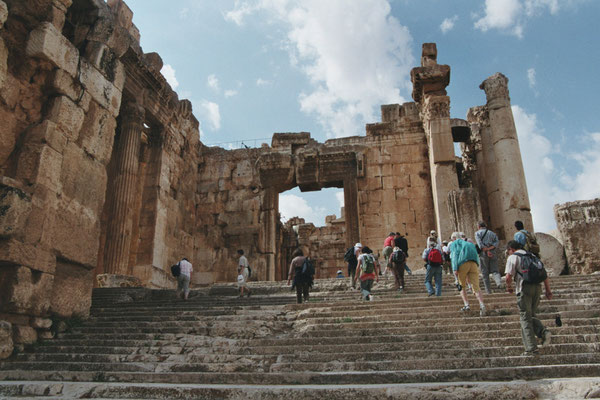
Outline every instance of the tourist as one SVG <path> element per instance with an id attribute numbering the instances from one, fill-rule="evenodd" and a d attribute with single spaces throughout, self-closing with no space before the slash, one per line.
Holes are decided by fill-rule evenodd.
<path id="1" fill-rule="evenodd" d="M 479 302 L 480 308 L 480 316 L 486 316 L 486 311 L 484 301 L 479 286 L 479 276 L 478 269 L 479 257 L 475 245 L 463 239 L 464 235 L 458 232 L 454 232 L 451 237 L 452 241 L 450 245 L 450 253 L 453 271 L 458 280 L 460 293 L 464 305 L 461 311 L 470 311 L 469 303 L 465 289 L 468 280 L 471 284 L 474 293 Z"/>
<path id="2" fill-rule="evenodd" d="M 429 241 L 429 247 L 423 250 L 422 259 L 426 262 L 426 270 L 425 285 L 429 296 L 441 296 L 442 288 L 442 270 L 443 258 L 442 251 L 436 241 Z M 435 279 L 435 292 L 432 285 L 432 284 L 432 279 Z"/>
<path id="3" fill-rule="evenodd" d="M 356 272 L 353 278 L 353 287 L 357 277 L 361 280 L 360 287 L 363 300 L 370 301 L 373 299 L 371 292 L 374 281 L 379 281 L 379 264 L 376 258 L 372 255 L 372 250 L 366 246 L 361 249 L 361 253 L 358 257 L 358 265 L 356 269 Z"/>
<path id="4" fill-rule="evenodd" d="M 487 225 L 484 221 L 480 221 L 478 225 L 478 229 L 475 234 L 475 239 L 480 251 L 480 267 L 486 293 L 491 294 L 492 293 L 489 275 L 492 274 L 496 285 L 500 289 L 502 286 L 501 277 L 498 268 L 498 262 L 496 253 L 499 242 L 497 235 L 492 231 L 488 229 Z"/>
<path id="5" fill-rule="evenodd" d="M 193 270 L 192 264 L 184 257 L 178 264 L 180 268 L 180 273 L 177 279 L 177 298 L 183 298 L 183 300 L 188 300 L 190 282 L 191 280 L 191 274 Z"/>
<path id="6" fill-rule="evenodd" d="M 438 233 L 434 230 L 432 230 L 431 229 L 430 234 L 426 240 L 426 249 L 430 248 L 430 243 L 435 243 L 436 246 L 440 246 L 441 248 L 441 241 L 437 234 Z"/>
<path id="7" fill-rule="evenodd" d="M 392 252 L 389 257 L 388 264 L 393 274 L 395 282 L 395 289 L 402 293 L 404 288 L 405 283 L 404 281 L 405 261 L 406 257 L 403 251 L 398 247 L 394 247 Z"/>
<path id="8" fill-rule="evenodd" d="M 537 341 L 536 337 L 542 339 L 542 346 L 550 344 L 551 334 L 549 330 L 545 328 L 541 321 L 536 316 L 540 302 L 541 290 L 541 285 L 537 283 L 524 282 L 522 268 L 523 263 L 528 252 L 522 249 L 521 244 L 514 240 L 510 240 L 507 245 L 508 258 L 507 258 L 505 271 L 506 275 L 506 288 L 507 292 L 512 293 L 513 289 L 512 285 L 513 279 L 515 284 L 514 290 L 517 296 L 517 304 L 520 315 L 520 321 L 523 344 L 525 348 L 524 356 L 532 356 L 538 354 Z M 545 295 L 548 300 L 552 300 L 552 293 L 550 287 L 549 279 L 547 278 L 543 281 L 545 289 Z"/>
<path id="9" fill-rule="evenodd" d="M 524 225 L 522 221 L 515 221 L 514 225 L 517 230 L 514 236 L 514 240 L 520 244 L 521 244 L 523 250 L 531 252 L 539 258 L 540 256 L 540 247 L 537 241 L 535 234 L 531 233 L 524 229 Z"/>
<path id="10" fill-rule="evenodd" d="M 288 273 L 288 279 L 287 284 L 289 285 L 293 278 L 292 291 L 295 287 L 297 298 L 297 303 L 307 302 L 309 298 L 309 290 L 313 283 L 314 269 L 312 268 L 312 264 L 303 272 L 305 262 L 308 258 L 304 256 L 302 249 L 298 248 L 292 254 L 293 259 L 292 259 Z"/>
<path id="11" fill-rule="evenodd" d="M 238 277 L 237 279 L 239 291 L 239 297 L 244 297 L 244 290 L 248 291 L 247 292 L 247 296 L 250 297 L 251 295 L 251 291 L 247 284 L 250 276 L 250 267 L 247 259 L 244 255 L 244 250 L 240 249 L 236 253 L 240 256 L 238 262 Z"/>
<path id="12" fill-rule="evenodd" d="M 383 270 L 382 275 L 386 275 L 388 267 L 388 260 L 393 250 L 394 244 L 395 233 L 394 232 L 390 232 L 384 241 L 383 249 L 382 251 L 382 255 L 384 266 Z"/>
<path id="13" fill-rule="evenodd" d="M 394 245 L 395 247 L 399 247 L 404 253 L 405 257 L 407 258 L 409 257 L 408 250 L 408 243 L 406 238 L 398 232 L 397 231 L 395 237 L 394 241 Z M 411 270 L 408 266 L 405 260 L 404 268 L 406 272 L 410 275 L 412 275 L 412 271 Z"/>
<path id="14" fill-rule="evenodd" d="M 343 276 L 343 272 L 340 268 L 340 270 L 338 270 L 336 274 L 336 278 L 341 279 L 345 278 L 344 274 Z"/>
<path id="15" fill-rule="evenodd" d="M 355 285 L 356 278 L 355 280 L 355 275 L 358 263 L 358 257 L 359 257 L 361 253 L 361 249 L 363 248 L 362 244 L 358 241 L 353 248 L 353 256 L 352 258 L 348 260 L 348 274 L 353 290 L 356 286 Z"/>
<path id="16" fill-rule="evenodd" d="M 443 269 L 448 276 L 450 274 L 452 270 L 450 258 L 450 254 L 449 245 L 448 241 L 443 241 L 442 249 L 443 261 L 444 259 L 443 265 Z"/>

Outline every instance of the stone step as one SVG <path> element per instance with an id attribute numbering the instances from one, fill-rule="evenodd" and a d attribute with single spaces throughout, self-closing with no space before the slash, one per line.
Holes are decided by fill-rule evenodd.
<path id="1" fill-rule="evenodd" d="M 425 340 L 431 337 L 446 341 L 459 339 L 463 336 L 473 340 L 480 339 L 498 338 L 513 333 L 516 337 L 520 332 L 519 326 L 515 324 L 500 330 L 488 329 L 484 326 L 476 325 L 457 325 L 445 328 L 443 327 L 432 336 L 430 328 L 419 328 L 418 332 L 411 328 L 399 327 L 388 327 L 377 330 L 370 328 L 365 329 L 354 327 L 337 328 L 332 330 L 315 329 L 310 331 L 299 332 L 296 337 L 291 336 L 276 338 L 256 338 L 239 343 L 247 343 L 264 346 L 277 345 L 281 343 L 294 344 L 300 341 L 317 341 L 321 343 L 345 343 L 350 344 L 361 341 L 363 337 L 368 336 L 375 341 L 390 341 L 392 337 L 396 341 L 406 341 Z M 185 343 L 185 339 L 195 337 L 195 335 L 175 334 L 166 333 L 160 334 L 153 333 L 147 334 L 138 333 L 126 335 L 112 333 L 106 334 L 71 334 L 66 337 L 46 342 L 51 345 L 83 345 L 87 344 L 110 345 L 142 345 L 152 343 L 172 342 L 180 340 Z M 589 334 L 598 333 L 596 322 L 585 319 L 571 321 L 569 325 L 549 328 L 555 334 Z"/>
<path id="2" fill-rule="evenodd" d="M 304 348 L 302 352 L 283 351 L 277 354 L 260 353 L 256 354 L 248 353 L 239 354 L 211 352 L 206 349 L 200 352 L 194 351 L 183 354 L 134 354 L 124 355 L 120 354 L 72 353 L 23 353 L 18 355 L 13 361 L 20 362 L 62 362 L 109 363 L 132 362 L 155 363 L 165 362 L 176 363 L 232 363 L 249 360 L 256 362 L 261 362 L 267 358 L 271 363 L 318 362 L 324 363 L 338 361 L 348 362 L 394 360 L 423 360 L 457 358 L 491 358 L 499 355 L 506 356 L 519 356 L 523 351 L 522 345 L 516 339 L 510 346 L 448 349 L 439 347 L 439 343 L 429 343 L 425 350 L 412 347 L 409 349 L 403 348 L 392 351 L 361 345 L 360 353 L 344 347 L 338 353 L 326 352 L 316 352 L 311 347 Z M 556 344 L 544 347 L 544 354 L 564 354 L 591 353 L 600 351 L 600 343 Z"/>
<path id="3" fill-rule="evenodd" d="M 579 377 L 600 377 L 600 364 L 561 364 L 545 364 L 539 365 L 512 365 L 506 367 L 467 368 L 463 366 L 457 369 L 395 370 L 310 372 L 296 371 L 292 373 L 277 372 L 271 373 L 249 372 L 238 372 L 227 374 L 220 372 L 172 372 L 150 373 L 146 372 L 98 371 L 81 370 L 77 371 L 61 370 L 58 365 L 52 370 L 12 370 L 0 371 L 0 380 L 36 380 L 59 381 L 115 382 L 191 383 L 199 384 L 254 385 L 299 385 L 303 384 L 318 385 L 407 383 L 478 381 L 500 381 Z M 510 357 L 514 360 L 520 357 Z"/>
<path id="4" fill-rule="evenodd" d="M 402 383 L 376 384 L 322 385 L 218 385 L 151 383 L 66 382 L 60 383 L 49 381 L 21 381 L 0 383 L 0 397 L 7 399 L 28 397 L 33 398 L 55 396 L 60 398 L 127 399 L 245 399 L 249 400 L 287 398 L 294 399 L 313 399 L 346 400 L 350 398 L 361 398 L 375 400 L 392 398 L 401 400 L 416 399 L 441 400 L 478 399 L 488 399 L 499 394 L 506 400 L 531 398 L 558 399 L 580 399 L 590 394 L 598 393 L 599 378 L 570 379 L 500 382 L 460 382 L 441 385 L 433 384 L 406 384 Z"/>
<path id="5" fill-rule="evenodd" d="M 116 345 L 112 342 L 106 345 L 92 343 L 88 345 L 61 345 L 49 344 L 36 347 L 34 352 L 22 353 L 16 357 L 26 357 L 37 354 L 93 354 L 108 355 L 113 354 L 126 356 L 144 354 L 232 354 L 236 355 L 255 354 L 274 354 L 278 355 L 312 353 L 342 353 L 353 347 L 345 343 L 325 343 L 308 340 L 299 341 L 297 338 L 295 344 L 277 343 L 268 343 L 264 344 L 259 341 L 249 341 L 245 344 L 214 340 L 208 337 L 202 342 L 195 341 L 191 343 L 172 340 L 159 340 L 150 342 L 129 341 L 125 344 Z M 423 340 L 419 337 L 400 338 L 406 340 L 393 340 L 397 337 L 375 337 L 367 343 L 362 343 L 360 348 L 367 352 L 402 352 L 410 350 L 417 351 L 439 348 L 439 343 L 443 343 L 443 351 L 449 351 L 467 349 L 482 349 L 488 344 L 498 347 L 510 347 L 520 343 L 520 334 L 513 336 L 506 335 L 494 339 L 491 344 L 488 338 L 482 339 L 483 343 L 475 340 L 464 339 L 450 340 Z M 567 344 L 573 345 L 582 344 L 595 344 L 600 342 L 600 333 L 574 334 L 566 334 L 562 330 L 560 334 L 554 333 L 552 339 L 552 346 Z"/>

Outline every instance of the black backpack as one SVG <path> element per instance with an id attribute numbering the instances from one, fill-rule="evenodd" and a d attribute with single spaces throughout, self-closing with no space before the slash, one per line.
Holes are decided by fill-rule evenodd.
<path id="1" fill-rule="evenodd" d="M 307 256 L 302 264 L 302 268 L 300 272 L 302 275 L 309 276 L 313 276 L 315 273 L 315 269 L 312 260 L 310 260 Z"/>
<path id="2" fill-rule="evenodd" d="M 548 276 L 543 264 L 542 261 L 533 254 L 529 252 L 523 253 L 513 253 L 520 257 L 521 261 L 520 268 L 522 272 L 516 271 L 518 274 L 522 276 L 523 282 L 533 284 L 538 284 L 546 280 Z"/>
<path id="3" fill-rule="evenodd" d="M 173 277 L 177 277 L 179 276 L 181 272 L 180 264 L 178 261 L 178 263 L 171 266 L 171 273 Z"/>
<path id="4" fill-rule="evenodd" d="M 406 259 L 406 257 L 403 251 L 401 250 L 397 250 L 392 253 L 391 259 L 393 263 L 399 265 L 403 265 Z"/>
<path id="5" fill-rule="evenodd" d="M 344 256 L 344 260 L 347 262 L 356 261 L 356 257 L 354 251 L 354 247 L 349 247 L 346 252 Z"/>

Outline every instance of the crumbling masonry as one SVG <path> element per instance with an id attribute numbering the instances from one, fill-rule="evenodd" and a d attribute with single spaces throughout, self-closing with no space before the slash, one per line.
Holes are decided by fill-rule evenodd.
<path id="1" fill-rule="evenodd" d="M 275 133 L 270 146 L 229 151 L 200 143 L 198 124 L 188 100 L 180 100 L 161 74 L 162 60 L 156 53 L 144 53 L 139 44 L 140 34 L 132 22 L 132 12 L 122 0 L 0 0 L 0 267 L 0 319 L 12 322 L 15 342 L 25 344 L 50 335 L 51 317 L 87 316 L 93 285 L 141 285 L 149 287 L 173 287 L 167 266 L 186 255 L 194 265 L 193 284 L 234 280 L 236 249 L 245 249 L 257 280 L 284 279 L 291 249 L 301 244 L 318 260 L 317 273 L 320 277 L 332 276 L 342 264 L 343 249 L 359 240 L 377 249 L 391 228 L 407 235 L 414 258 L 432 227 L 445 237 L 458 228 L 472 237 L 477 219 L 487 219 L 503 241 L 511 236 L 514 219 L 524 220 L 526 228 L 533 229 L 527 192 L 507 87 L 507 78 L 497 73 L 481 83 L 487 97 L 487 105 L 471 109 L 466 120 L 450 119 L 450 100 L 445 90 L 450 80 L 450 66 L 437 64 L 436 44 L 424 44 L 421 66 L 412 70 L 414 102 L 382 106 L 382 122 L 366 125 L 366 134 L 318 143 L 307 133 Z M 305 191 L 334 187 L 344 189 L 345 208 L 341 218 L 330 217 L 328 227 L 282 225 L 279 220 L 279 194 L 296 186 Z M 460 141 L 464 157 L 456 158 L 453 146 Z"/>

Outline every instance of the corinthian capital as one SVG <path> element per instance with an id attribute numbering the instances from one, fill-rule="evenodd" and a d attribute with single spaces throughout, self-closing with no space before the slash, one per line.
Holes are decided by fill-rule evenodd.
<path id="1" fill-rule="evenodd" d="M 480 84 L 480 89 L 484 90 L 486 94 L 486 98 L 488 102 L 498 99 L 504 99 L 509 100 L 508 81 L 507 77 L 500 73 L 496 73 L 488 78 Z"/>

